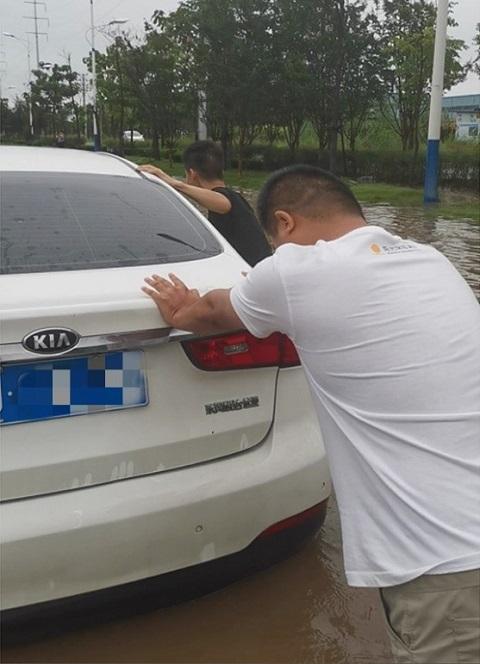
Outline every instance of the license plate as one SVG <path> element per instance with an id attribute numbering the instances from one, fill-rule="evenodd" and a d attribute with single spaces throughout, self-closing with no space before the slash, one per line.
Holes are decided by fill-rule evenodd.
<path id="1" fill-rule="evenodd" d="M 145 373 L 143 351 L 123 351 L 66 359 L 28 363 L 8 364 L 3 366 L 1 371 L 0 408 L 0 424 L 7 424 L 72 416 L 144 406 L 148 404 L 147 385 Z"/>

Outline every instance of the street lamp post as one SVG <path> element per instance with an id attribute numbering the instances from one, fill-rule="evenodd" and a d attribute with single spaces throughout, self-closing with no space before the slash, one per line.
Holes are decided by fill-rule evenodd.
<path id="1" fill-rule="evenodd" d="M 94 13 L 93 4 L 93 0 L 90 0 L 91 37 L 92 67 L 92 85 L 93 107 L 93 132 L 94 150 L 98 152 L 101 148 L 100 136 L 98 131 L 97 108 L 97 97 L 96 74 L 95 38 Z"/>
<path id="2" fill-rule="evenodd" d="M 27 53 L 28 73 L 28 85 L 30 92 L 28 104 L 29 120 L 29 125 L 30 135 L 32 139 L 34 135 L 33 113 L 32 102 L 32 94 L 31 71 L 31 62 L 30 45 L 28 40 L 24 40 L 20 38 L 14 34 L 9 32 L 3 32 L 2 34 L 7 37 L 11 38 L 17 41 L 23 45 L 26 49 Z"/>
<path id="3" fill-rule="evenodd" d="M 101 150 L 101 143 L 99 131 L 97 111 L 97 92 L 96 69 L 95 38 L 95 32 L 93 0 L 90 0 L 90 19 L 91 43 L 90 41 L 92 56 L 92 76 L 93 118 L 93 131 L 94 151 L 98 151 Z M 114 19 L 106 24 L 110 26 L 126 23 L 128 19 Z"/>
<path id="4" fill-rule="evenodd" d="M 444 74 L 445 57 L 447 37 L 448 11 L 448 0 L 437 0 L 437 14 L 432 79 L 429 120 L 427 152 L 425 173 L 424 192 L 424 203 L 438 202 L 439 147 L 441 131 L 441 120 Z"/>

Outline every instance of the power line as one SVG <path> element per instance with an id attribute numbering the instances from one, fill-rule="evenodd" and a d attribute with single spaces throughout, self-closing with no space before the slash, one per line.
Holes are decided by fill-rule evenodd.
<path id="1" fill-rule="evenodd" d="M 39 39 L 39 35 L 45 36 L 49 34 L 46 32 L 39 31 L 38 26 L 38 21 L 47 21 L 49 27 L 49 21 L 48 17 L 39 17 L 37 10 L 38 5 L 43 5 L 46 13 L 47 9 L 47 6 L 45 2 L 41 0 L 24 0 L 24 4 L 28 4 L 33 5 L 33 16 L 25 16 L 22 18 L 34 21 L 34 31 L 28 31 L 27 34 L 31 34 L 35 35 L 36 57 L 37 64 L 37 68 L 41 67 L 40 66 Z"/>

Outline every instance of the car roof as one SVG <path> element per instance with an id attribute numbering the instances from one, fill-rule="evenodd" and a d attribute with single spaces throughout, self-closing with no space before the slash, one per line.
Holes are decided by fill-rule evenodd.
<path id="1" fill-rule="evenodd" d="M 0 146 L 0 172 L 46 172 L 83 173 L 103 175 L 117 175 L 129 177 L 141 177 L 134 169 L 134 165 L 127 161 L 108 153 L 60 148 L 24 146 Z"/>

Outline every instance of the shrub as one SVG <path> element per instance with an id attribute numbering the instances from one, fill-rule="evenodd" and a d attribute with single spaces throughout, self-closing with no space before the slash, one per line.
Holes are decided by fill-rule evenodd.
<path id="1" fill-rule="evenodd" d="M 411 153 L 398 150 L 371 150 L 363 149 L 354 153 L 346 152 L 344 157 L 339 150 L 337 161 L 340 175 L 352 178 L 368 177 L 377 182 L 408 186 L 422 186 L 424 181 L 425 159 L 425 151 L 420 152 L 416 157 Z M 442 144 L 440 158 L 440 185 L 445 187 L 478 191 L 479 178 L 478 145 L 455 143 Z M 293 160 L 291 153 L 287 147 L 274 146 L 261 144 L 254 144 L 244 148 L 243 161 L 243 169 L 254 171 L 271 171 L 288 166 L 293 163 L 304 163 L 328 169 L 329 161 L 327 152 L 307 147 L 300 148 Z M 152 158 L 151 146 L 136 143 L 133 147 L 125 145 L 125 155 L 136 155 L 148 160 Z M 173 155 L 173 162 L 181 163 L 183 148 L 179 146 Z M 238 155 L 234 149 L 231 162 L 233 168 L 238 168 Z M 167 151 L 162 149 L 162 157 L 168 159 Z"/>

